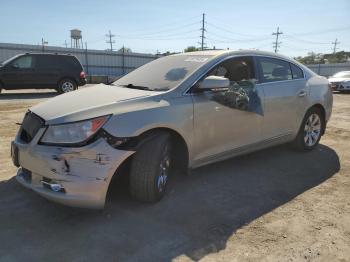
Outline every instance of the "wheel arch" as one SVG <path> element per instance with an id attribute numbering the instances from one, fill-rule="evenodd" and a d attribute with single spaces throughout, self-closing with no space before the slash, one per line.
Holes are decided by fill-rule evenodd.
<path id="1" fill-rule="evenodd" d="M 172 144 L 175 147 L 173 152 L 175 156 L 175 163 L 176 167 L 178 167 L 180 171 L 187 172 L 189 163 L 189 151 L 188 146 L 185 140 L 181 134 L 175 130 L 170 128 L 164 127 L 156 127 L 158 128 L 153 128 L 145 131 L 136 137 L 134 138 L 138 140 L 137 146 L 134 148 L 137 153 L 137 149 L 142 146 L 142 144 L 152 139 L 156 138 L 156 134 L 160 132 L 164 132 L 169 134 L 171 138 Z M 123 161 L 116 169 L 109 182 L 106 197 L 106 199 L 115 185 L 115 181 L 119 179 L 126 179 L 130 172 L 130 168 L 133 158 L 134 154 L 132 154 Z"/>
<path id="2" fill-rule="evenodd" d="M 160 127 L 158 128 L 153 128 L 144 132 L 139 136 L 143 137 L 147 137 L 149 133 L 150 134 L 153 134 L 157 132 L 165 132 L 170 134 L 172 145 L 174 147 L 176 156 L 183 156 L 182 160 L 186 167 L 187 168 L 188 167 L 189 159 L 189 149 L 186 141 L 182 135 L 177 131 L 173 129 L 166 127 Z"/>
<path id="3" fill-rule="evenodd" d="M 144 143 L 152 139 L 156 138 L 157 133 L 168 133 L 170 136 L 171 141 L 173 148 L 173 152 L 176 158 L 175 157 L 176 164 L 180 164 L 182 167 L 187 169 L 189 164 L 189 157 L 190 153 L 189 151 L 189 147 L 184 137 L 177 131 L 171 128 L 167 127 L 155 127 L 144 131 L 135 138 L 138 140 L 137 148 L 141 147 L 143 143 Z"/>

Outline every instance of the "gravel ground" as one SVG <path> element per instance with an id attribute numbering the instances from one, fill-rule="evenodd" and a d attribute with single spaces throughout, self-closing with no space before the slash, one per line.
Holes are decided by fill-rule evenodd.
<path id="1" fill-rule="evenodd" d="M 188 177 L 179 176 L 174 180 L 166 197 L 158 204 L 143 204 L 131 200 L 123 183 L 116 184 L 110 195 L 104 211 L 93 211 L 70 208 L 52 203 L 17 184 L 14 178 L 16 171 L 10 160 L 9 147 L 18 127 L 15 123 L 21 121 L 24 113 L 29 107 L 57 94 L 50 91 L 29 91 L 4 92 L 0 98 L 0 261 L 171 261 L 189 261 L 193 260 L 214 261 L 350 261 L 350 94 L 335 94 L 333 114 L 326 133 L 317 149 L 308 153 L 295 152 L 286 146 L 280 146 L 232 159 L 197 169 Z"/>

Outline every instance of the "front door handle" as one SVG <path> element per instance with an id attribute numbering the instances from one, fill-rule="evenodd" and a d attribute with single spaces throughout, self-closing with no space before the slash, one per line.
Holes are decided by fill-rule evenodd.
<path id="1" fill-rule="evenodd" d="M 305 95 L 307 94 L 305 90 L 302 90 L 298 92 L 298 96 L 301 97 L 307 96 Z"/>

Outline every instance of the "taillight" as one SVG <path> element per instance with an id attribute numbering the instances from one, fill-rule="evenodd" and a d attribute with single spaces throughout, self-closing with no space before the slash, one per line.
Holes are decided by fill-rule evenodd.
<path id="1" fill-rule="evenodd" d="M 335 86 L 331 83 L 328 83 L 328 86 L 331 91 L 335 91 L 336 90 Z"/>
<path id="2" fill-rule="evenodd" d="M 85 76 L 86 76 L 84 71 L 83 70 L 80 74 L 80 78 L 85 78 Z"/>

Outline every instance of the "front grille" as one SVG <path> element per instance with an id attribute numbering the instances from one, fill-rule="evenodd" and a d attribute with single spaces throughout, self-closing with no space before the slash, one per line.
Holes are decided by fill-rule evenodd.
<path id="1" fill-rule="evenodd" d="M 39 130 L 40 128 L 44 126 L 44 122 L 40 117 L 29 111 L 25 114 L 25 116 L 22 122 L 20 134 L 20 138 L 23 142 L 28 143 L 33 139 Z"/>

